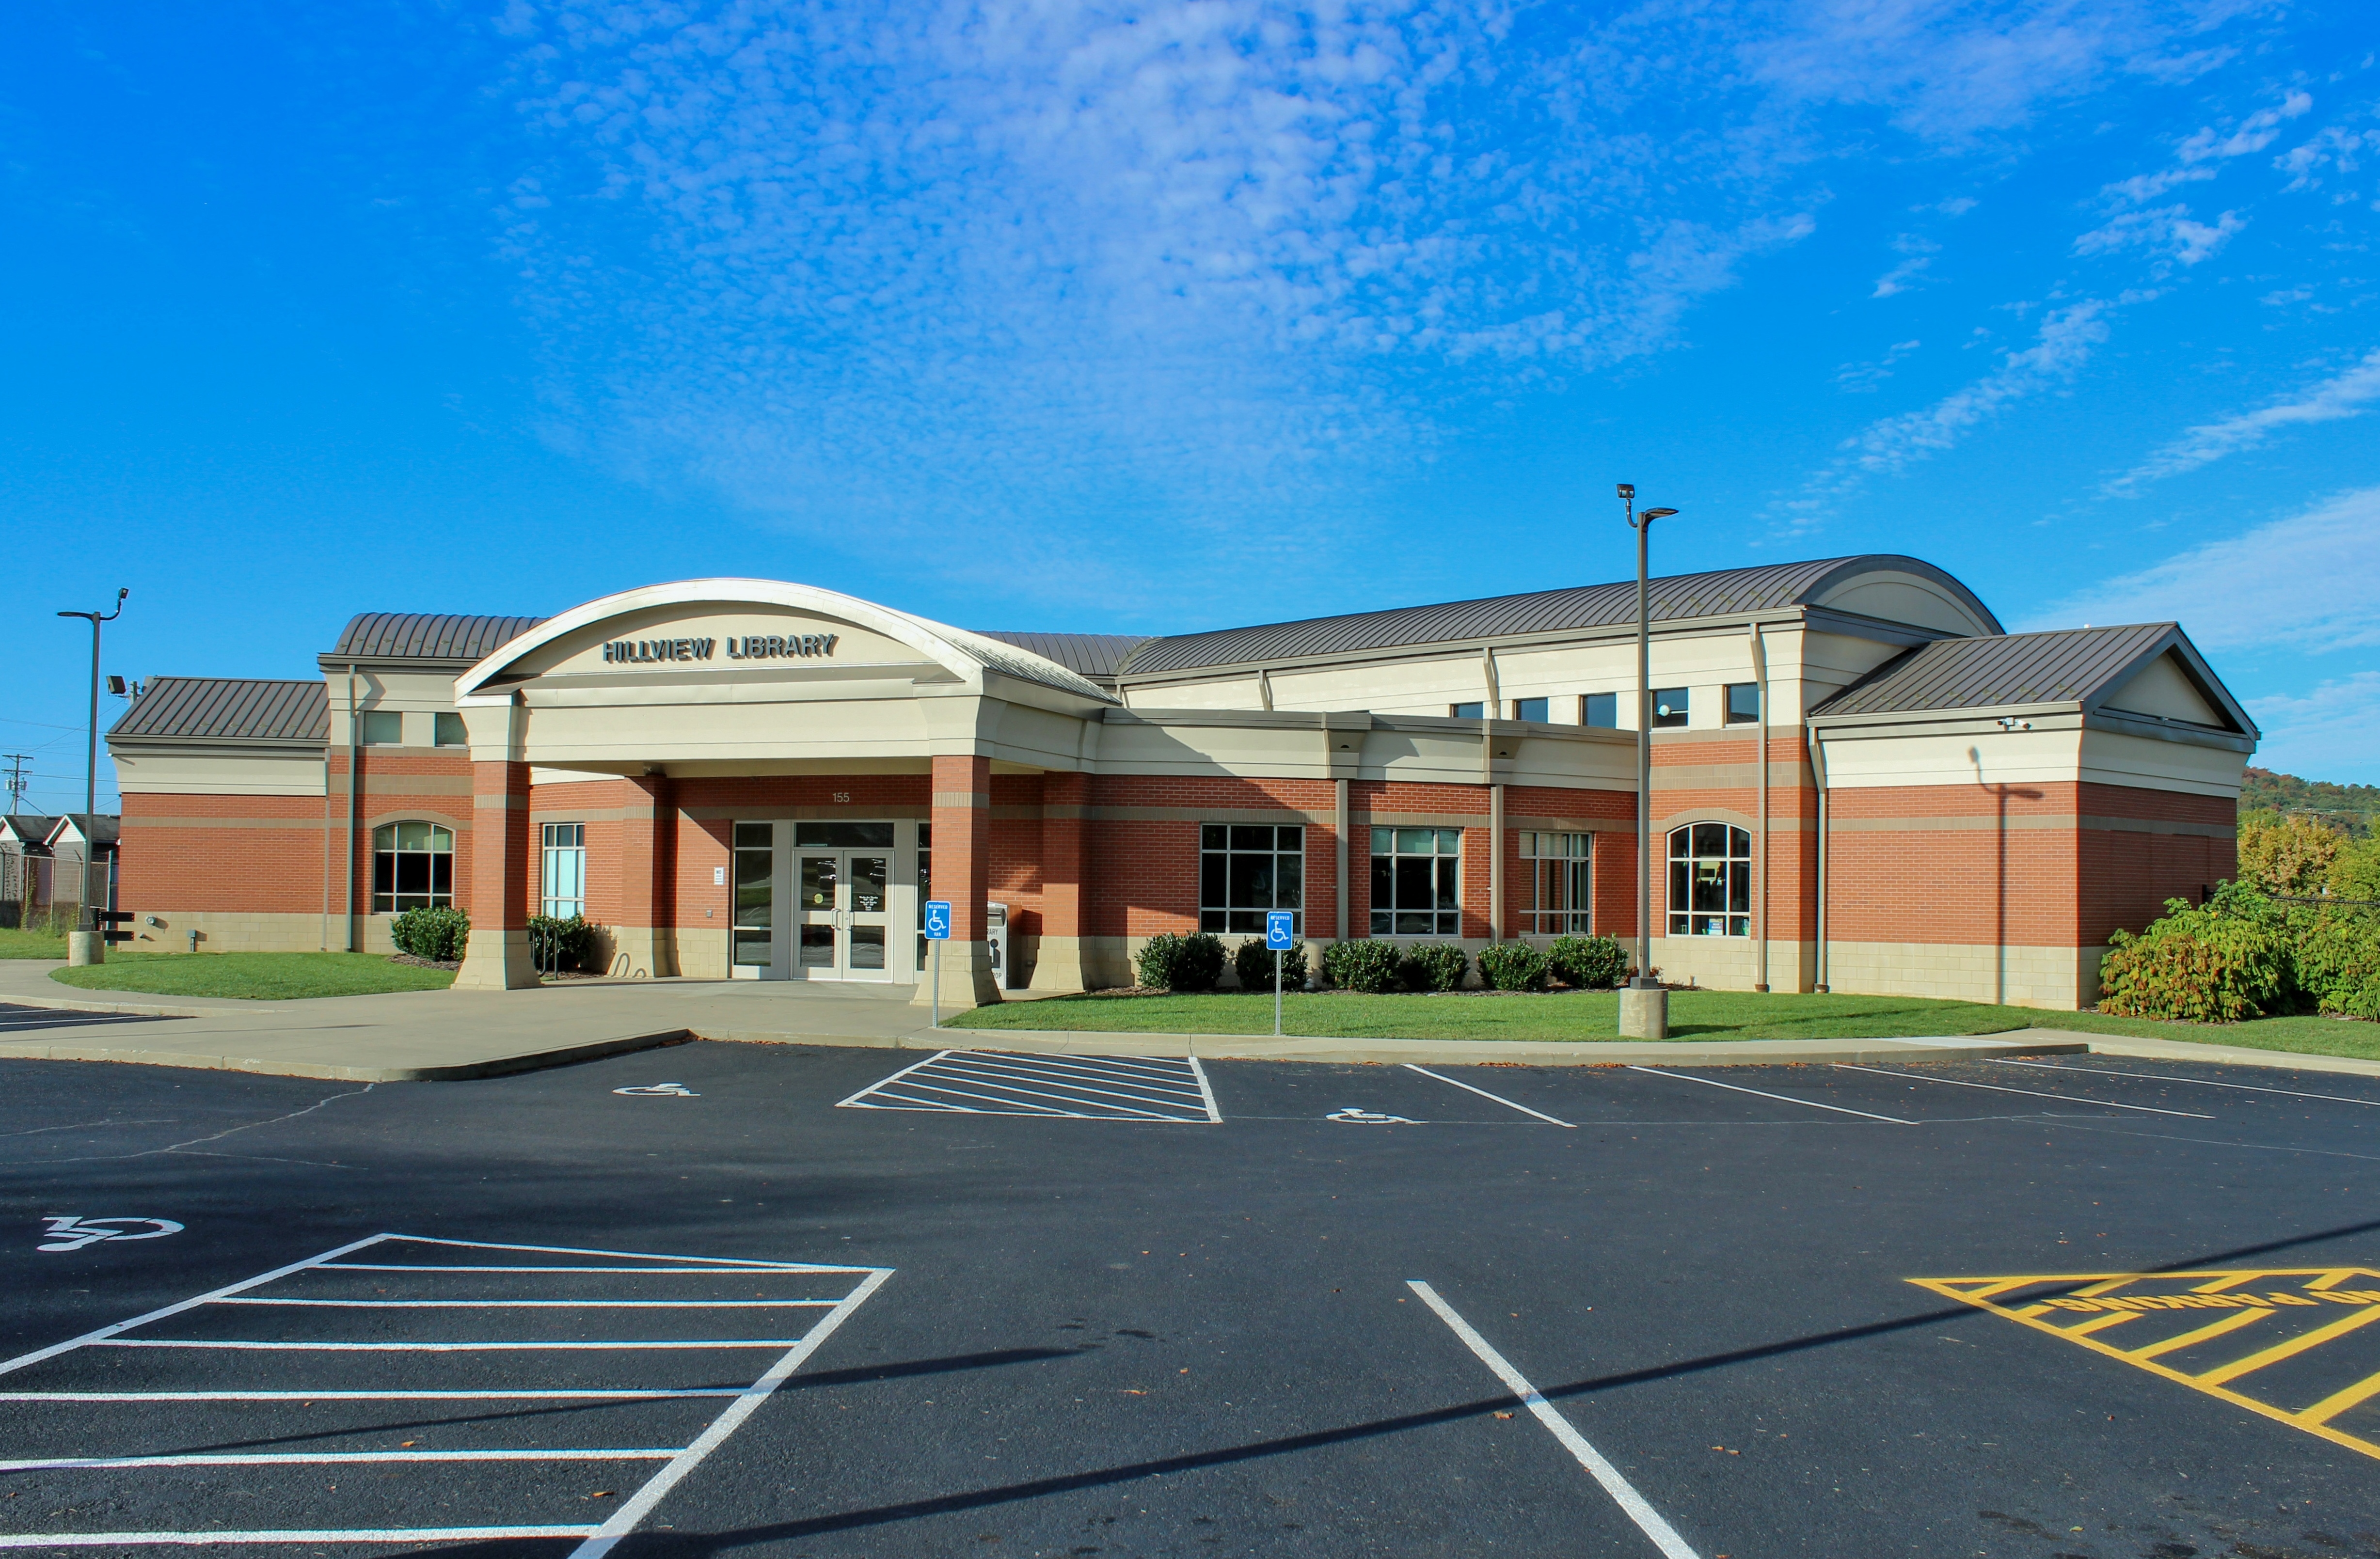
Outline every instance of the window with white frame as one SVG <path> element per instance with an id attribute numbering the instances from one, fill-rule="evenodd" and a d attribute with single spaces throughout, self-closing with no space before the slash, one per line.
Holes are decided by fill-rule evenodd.
<path id="1" fill-rule="evenodd" d="M 1459 936 L 1461 932 L 1460 867 L 1463 830 L 1459 828 L 1374 827 L 1372 832 L 1371 933 L 1375 936 Z"/>
<path id="2" fill-rule="evenodd" d="M 1280 909 L 1303 912 L 1304 826 L 1300 825 L 1210 824 L 1200 828 L 1200 930 L 1222 933 L 1263 933 L 1266 911 Z M 1302 912 L 1292 923 L 1302 935 Z"/>
<path id="3" fill-rule="evenodd" d="M 415 908 L 452 906 L 454 833 L 446 827 L 425 821 L 404 821 L 381 826 L 374 830 L 373 912 L 398 913 Z"/>
<path id="4" fill-rule="evenodd" d="M 586 855 L 584 823 L 543 823 L 542 828 L 541 913 L 552 918 L 565 918 L 583 915 L 585 909 Z"/>
<path id="5" fill-rule="evenodd" d="M 1522 907 L 1523 921 L 1529 934 L 1548 937 L 1591 934 L 1592 886 L 1591 869 L 1592 836 L 1586 833 L 1523 830 L 1518 833 L 1519 852 L 1524 864 L 1525 900 Z"/>
<path id="6" fill-rule="evenodd" d="M 1751 932 L 1752 864 L 1750 832 L 1723 823 L 1706 822 L 1681 827 L 1669 834 L 1669 936 L 1750 937 Z"/>

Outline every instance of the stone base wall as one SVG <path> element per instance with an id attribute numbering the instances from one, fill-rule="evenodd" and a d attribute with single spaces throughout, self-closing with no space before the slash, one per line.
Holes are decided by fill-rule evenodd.
<path id="1" fill-rule="evenodd" d="M 134 940 L 115 945 L 117 949 L 148 953 L 189 952 L 188 933 L 195 928 L 200 934 L 200 952 L 319 951 L 325 947 L 325 919 L 319 913 L 285 913 L 251 912 L 153 911 L 140 911 L 135 925 L 120 928 L 134 933 Z M 327 947 L 335 951 L 344 948 L 346 925 L 335 914 L 328 919 Z M 394 951 L 387 942 L 383 919 L 378 949 L 367 950 Z M 155 927 L 148 924 L 152 917 L 164 924 Z"/>
<path id="2" fill-rule="evenodd" d="M 2105 948 L 2043 947 L 1832 941 L 1828 952 L 1829 985 L 1834 992 L 1867 995 L 1906 995 L 2071 1011 L 2086 1008 L 2097 1000 L 2099 962 Z"/>

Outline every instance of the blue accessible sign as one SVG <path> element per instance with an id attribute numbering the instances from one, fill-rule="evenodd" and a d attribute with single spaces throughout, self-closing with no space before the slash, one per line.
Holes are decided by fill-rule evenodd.
<path id="1" fill-rule="evenodd" d="M 1270 950 L 1284 951 L 1294 947 L 1293 912 L 1275 910 L 1268 912 L 1266 917 L 1266 948 Z"/>
<path id="2" fill-rule="evenodd" d="M 924 936 L 930 940 L 943 940 L 951 937 L 952 912 L 951 902 L 946 900 L 929 900 L 924 907 Z"/>

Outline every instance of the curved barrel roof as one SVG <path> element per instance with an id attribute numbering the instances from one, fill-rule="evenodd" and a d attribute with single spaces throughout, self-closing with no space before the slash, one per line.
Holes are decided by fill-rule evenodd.
<path id="1" fill-rule="evenodd" d="M 1635 620 L 1635 584 L 1633 579 L 1612 583 L 1159 638 L 1140 647 L 1121 668 L 1125 677 L 1166 672 L 1621 625 Z M 1894 554 L 1871 554 L 1656 578 L 1648 583 L 1648 611 L 1656 622 L 1732 615 L 1815 604 L 1828 591 L 1860 574 L 1888 572 L 1917 575 L 1943 587 L 1997 632 L 1998 621 L 1974 595 L 1944 570 L 1915 558 Z"/>

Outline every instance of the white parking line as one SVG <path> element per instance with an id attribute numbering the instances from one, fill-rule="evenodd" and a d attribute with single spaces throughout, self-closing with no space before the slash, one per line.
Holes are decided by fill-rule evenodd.
<path id="1" fill-rule="evenodd" d="M 2217 1082 L 2209 1080 L 2167 1076 L 2159 1074 L 2140 1074 L 2105 1069 L 1996 1058 L 1998 1063 L 2056 1071 L 2070 1071 L 2215 1088 L 2271 1094 L 2292 1097 L 2344 1103 L 2370 1107 L 2380 1107 L 2380 1100 L 2364 1099 Z"/>
<path id="2" fill-rule="evenodd" d="M 1918 1122 L 1873 1113 L 1726 1083 L 1679 1071 L 1632 1065 L 1627 1069 L 1652 1075 L 1674 1078 L 1728 1090 L 1888 1123 L 1915 1126 Z"/>
<path id="3" fill-rule="evenodd" d="M 729 1437 L 892 1275 L 889 1268 L 805 1263 L 770 1263 L 377 1234 L 1 1363 L 0 1374 L 23 1370 L 84 1348 L 213 1350 L 229 1353 L 506 1353 L 527 1357 L 556 1349 L 684 1354 L 687 1350 L 768 1350 L 777 1357 L 747 1386 L 436 1389 L 150 1391 L 11 1390 L 0 1398 L 23 1409 L 68 1405 L 543 1400 L 630 1405 L 695 1398 L 722 1398 L 706 1427 L 688 1444 L 649 1446 L 422 1449 L 89 1454 L 84 1432 L 73 1433 L 75 1454 L 0 1460 L 0 1472 L 140 1473 L 157 1468 L 379 1465 L 395 1476 L 407 1464 L 662 1463 L 600 1526 L 583 1523 L 285 1530 L 209 1530 L 196 1511 L 191 1530 L 53 1532 L 0 1536 L 0 1549 L 254 1543 L 402 1544 L 520 1539 L 578 1540 L 577 1555 L 596 1559 L 651 1512 L 672 1487 Z M 250 1305 L 252 1320 L 285 1304 L 396 1310 L 491 1311 L 512 1308 L 577 1308 L 589 1310 L 800 1308 L 823 1311 L 799 1336 L 575 1340 L 471 1338 L 443 1342 L 134 1337 L 125 1333 L 207 1307 Z M 449 1300 L 431 1291 L 404 1299 L 364 1300 L 314 1299 L 256 1291 L 319 1269 L 339 1270 L 339 1258 L 378 1247 L 410 1246 L 558 1255 L 551 1267 L 353 1262 L 347 1269 L 424 1274 L 423 1285 L 449 1283 L 461 1275 L 498 1270 L 521 1274 L 588 1271 L 746 1278 L 762 1274 L 857 1280 L 842 1299 L 733 1300 L 638 1299 Z M 346 1432 L 370 1436 L 404 1426 L 363 1423 Z M 152 1408 L 141 1422 L 173 1424 Z"/>
<path id="4" fill-rule="evenodd" d="M 1848 1070 L 1903 1079 L 1907 1081 L 2010 1093 L 2107 1107 L 2199 1119 L 2212 1119 L 2216 1118 L 2195 1113 L 2115 1103 L 2075 1096 L 1897 1071 L 1844 1063 L 1834 1063 L 1836 1070 Z"/>
<path id="5" fill-rule="evenodd" d="M 1607 1492 L 1667 1559 L 1700 1559 L 1695 1552 L 1608 1459 L 1480 1335 L 1425 1281 L 1410 1280 L 1407 1285 L 1501 1381 Z"/>
<path id="6" fill-rule="evenodd" d="M 1058 1057 L 944 1049 L 839 1101 L 836 1107 L 1152 1122 L 1220 1124 L 1221 1118 L 1203 1069 L 1192 1058 L 1133 1057 Z"/>
<path id="7" fill-rule="evenodd" d="M 1416 1064 L 1405 1063 L 1406 1069 L 1448 1084 L 1466 1091 L 1514 1110 L 1559 1127 L 1576 1129 L 1574 1125 L 1472 1085 L 1443 1075 Z"/>

